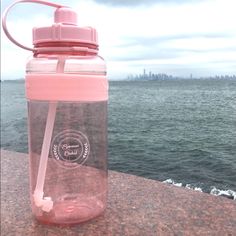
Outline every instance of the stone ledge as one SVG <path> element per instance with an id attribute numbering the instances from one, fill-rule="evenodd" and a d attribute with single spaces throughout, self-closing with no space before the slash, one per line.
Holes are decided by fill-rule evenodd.
<path id="1" fill-rule="evenodd" d="M 216 197 L 211 195 L 173 186 L 156 181 L 143 178 L 132 175 L 109 171 L 109 195 L 108 206 L 105 214 L 89 222 L 69 228 L 65 228 L 41 225 L 36 222 L 32 216 L 30 209 L 28 179 L 28 159 L 25 154 L 1 150 L 1 236 L 19 235 L 42 236 L 78 235 L 85 236 L 130 236 L 179 235 L 220 235 L 235 235 L 236 229 L 236 202 L 222 197 Z"/>

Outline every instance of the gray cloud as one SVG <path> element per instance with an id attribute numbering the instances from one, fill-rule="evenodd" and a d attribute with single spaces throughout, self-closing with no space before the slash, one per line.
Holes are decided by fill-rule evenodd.
<path id="1" fill-rule="evenodd" d="M 106 58 L 114 61 L 122 61 L 120 62 L 129 61 L 138 61 L 143 60 L 162 59 L 169 59 L 178 57 L 180 54 L 181 53 L 176 50 L 161 49 L 155 48 L 152 50 L 151 51 L 149 47 L 146 47 L 144 50 L 135 52 L 132 55 L 124 53 L 121 57 L 121 55 L 117 56 L 112 55 L 111 58 Z"/>
<path id="2" fill-rule="evenodd" d="M 159 4 L 172 4 L 172 3 L 176 4 L 180 4 L 192 2 L 197 2 L 202 1 L 204 0 L 94 0 L 99 3 L 111 5 L 118 6 L 135 6 L 142 5 Z"/>
<path id="3" fill-rule="evenodd" d="M 224 52 L 228 51 L 229 52 L 236 51 L 236 46 L 230 46 L 222 48 L 208 48 L 210 49 L 202 48 L 192 49 L 181 47 L 182 48 L 171 47 L 173 46 L 168 47 L 163 43 L 174 40 L 179 39 L 190 39 L 199 37 L 213 40 L 217 38 L 230 38 L 232 35 L 228 35 L 217 33 L 219 34 L 204 34 L 182 35 L 164 36 L 148 38 L 146 37 L 128 37 L 124 39 L 125 43 L 114 46 L 121 49 L 119 55 L 112 55 L 109 59 L 113 61 L 137 61 L 141 60 L 164 59 L 171 59 L 181 57 L 184 55 L 202 54 L 210 52 Z M 135 52 L 134 48 L 138 48 Z M 218 59 L 215 60 L 218 61 Z"/>
<path id="4" fill-rule="evenodd" d="M 149 47 L 153 45 L 159 45 L 164 42 L 175 40 L 188 39 L 200 38 L 211 39 L 221 38 L 224 39 L 228 38 L 233 37 L 233 35 L 224 33 L 211 33 L 207 34 L 203 33 L 196 33 L 192 34 L 188 34 L 170 35 L 166 36 L 150 37 L 126 37 L 124 41 L 126 42 L 121 44 L 119 44 L 115 46 L 122 47 L 129 47 L 135 45 L 149 45 Z"/>
<path id="5" fill-rule="evenodd" d="M 160 59 L 169 59 L 180 58 L 184 55 L 205 54 L 203 53 L 212 52 L 229 52 L 236 51 L 236 47 L 230 47 L 226 49 L 221 49 L 213 50 L 215 49 L 205 50 L 184 49 L 176 49 L 168 48 L 170 49 L 165 48 L 163 49 L 155 47 L 151 50 L 147 46 L 146 50 L 140 51 L 136 51 L 138 52 L 131 54 L 133 55 L 125 54 L 125 53 L 121 56 L 122 55 L 116 56 L 112 55 L 111 57 L 107 56 L 107 59 L 113 61 L 122 61 L 120 62 L 128 61 L 126 62 L 133 61 L 151 60 Z M 218 63 L 225 62 L 225 58 L 223 61 L 220 59 L 216 58 L 215 60 L 211 60 L 211 62 Z"/>

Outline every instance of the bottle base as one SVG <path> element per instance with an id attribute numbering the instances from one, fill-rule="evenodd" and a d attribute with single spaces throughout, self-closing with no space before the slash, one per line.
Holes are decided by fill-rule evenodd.
<path id="1" fill-rule="evenodd" d="M 103 202 L 95 198 L 91 198 L 89 199 L 80 199 L 75 200 L 71 199 L 67 200 L 63 199 L 58 201 L 54 203 L 53 209 L 49 212 L 44 212 L 40 211 L 40 214 L 35 215 L 35 217 L 40 223 L 45 224 L 53 225 L 68 226 L 75 225 L 92 219 L 99 216 L 100 215 L 105 211 L 105 206 Z"/>

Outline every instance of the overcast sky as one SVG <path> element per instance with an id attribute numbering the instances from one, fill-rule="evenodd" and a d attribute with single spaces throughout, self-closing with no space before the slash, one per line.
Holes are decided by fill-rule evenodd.
<path id="1" fill-rule="evenodd" d="M 123 78 L 129 74 L 137 74 L 142 73 L 144 68 L 149 71 L 187 77 L 191 74 L 195 77 L 223 74 L 236 74 L 236 17 L 235 13 L 236 5 L 236 0 L 130 0 L 99 0 L 95 1 L 89 0 L 59 0 L 54 2 L 70 6 L 78 11 L 79 26 L 94 26 L 99 32 L 100 53 L 107 61 L 109 78 L 114 79 Z M 8 25 L 10 30 L 17 39 L 24 44 L 31 46 L 31 27 L 36 26 L 46 26 L 52 23 L 54 9 L 34 4 L 23 3 L 15 7 L 9 16 Z M 24 78 L 25 62 L 31 53 L 19 48 L 10 42 L 2 32 L 1 40 L 2 52 L 2 79 L 9 79 Z M 13 1 L 3 0 L 2 5 L 2 10 Z"/>

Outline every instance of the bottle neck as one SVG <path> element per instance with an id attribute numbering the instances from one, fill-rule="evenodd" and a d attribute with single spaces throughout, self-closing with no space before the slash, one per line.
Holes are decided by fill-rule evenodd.
<path id="1" fill-rule="evenodd" d="M 98 53 L 98 46 L 96 45 L 84 43 L 80 43 L 62 42 L 48 42 L 44 43 L 36 44 L 34 48 L 34 57 L 38 57 L 41 53 L 41 55 L 45 54 L 50 55 L 56 55 L 54 54 L 61 55 L 75 55 L 82 56 L 93 55 L 97 55 Z"/>

